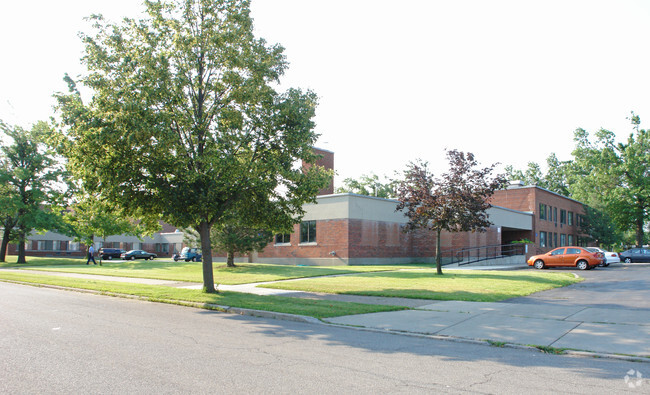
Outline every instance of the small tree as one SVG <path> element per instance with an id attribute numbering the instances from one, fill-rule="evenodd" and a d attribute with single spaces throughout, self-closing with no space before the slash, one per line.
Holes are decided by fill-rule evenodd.
<path id="1" fill-rule="evenodd" d="M 246 254 L 255 251 L 261 251 L 269 242 L 273 236 L 273 232 L 264 229 L 260 229 L 236 223 L 229 222 L 229 223 L 215 225 L 212 230 L 211 237 L 212 244 L 215 249 L 226 251 L 227 255 L 227 267 L 235 267 L 234 261 L 234 257 L 236 253 Z"/>
<path id="2" fill-rule="evenodd" d="M 404 231 L 414 231 L 418 229 L 426 229 L 434 231 L 436 235 L 436 260 L 437 274 L 441 275 L 441 234 L 443 230 L 451 232 L 484 231 L 490 224 L 486 210 L 492 206 L 487 202 L 495 191 L 505 186 L 506 178 L 501 175 L 489 178 L 496 164 L 482 169 L 475 169 L 477 162 L 472 154 L 450 149 L 447 154 L 450 170 L 439 178 L 435 178 L 428 168 L 427 163 L 420 160 L 408 165 L 404 179 L 399 185 L 397 192 L 399 203 L 396 210 L 404 211 L 409 220 Z"/>
<path id="3" fill-rule="evenodd" d="M 151 234 L 161 227 L 157 221 L 148 221 L 136 220 L 128 217 L 121 208 L 102 199 L 101 195 L 95 194 L 93 195 L 84 195 L 75 203 L 70 206 L 70 210 L 64 215 L 64 219 L 70 226 L 70 230 L 67 235 L 74 237 L 75 240 L 80 241 L 87 245 L 91 245 L 95 236 L 100 237 L 105 242 L 108 236 L 126 234 L 140 237 L 142 234 Z"/>

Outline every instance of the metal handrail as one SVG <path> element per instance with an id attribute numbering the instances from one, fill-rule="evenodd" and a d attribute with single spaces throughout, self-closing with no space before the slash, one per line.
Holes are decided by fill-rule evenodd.
<path id="1" fill-rule="evenodd" d="M 452 258 L 451 264 L 458 263 L 459 266 L 471 263 L 494 259 L 515 255 L 525 255 L 525 245 L 517 243 L 515 244 L 489 245 L 485 246 L 465 248 L 455 251 L 455 253 L 450 254 Z"/>

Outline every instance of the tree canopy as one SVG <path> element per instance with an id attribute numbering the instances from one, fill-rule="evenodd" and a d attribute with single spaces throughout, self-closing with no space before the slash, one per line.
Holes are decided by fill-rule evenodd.
<path id="1" fill-rule="evenodd" d="M 386 176 L 380 177 L 373 173 L 362 175 L 359 179 L 347 178 L 343 181 L 343 186 L 336 189 L 336 193 L 353 193 L 361 195 L 372 196 L 384 198 L 393 198 L 396 196 L 396 192 L 395 192 L 397 181 L 388 179 Z"/>
<path id="2" fill-rule="evenodd" d="M 230 211 L 242 201 L 261 202 L 285 223 L 301 216 L 303 203 L 313 200 L 318 190 L 329 182 L 332 174 L 315 165 L 304 172 L 297 163 L 315 163 L 317 158 L 311 149 L 317 138 L 313 121 L 317 100 L 315 93 L 292 89 L 280 94 L 275 88 L 287 65 L 281 45 L 270 46 L 262 39 L 254 37 L 248 0 L 178 0 L 174 1 L 145 1 L 147 17 L 141 20 L 126 19 L 120 24 L 107 23 L 101 16 L 92 16 L 94 33 L 81 35 L 86 49 L 82 61 L 89 72 L 77 82 L 68 79 L 70 93 L 57 95 L 61 150 L 67 154 L 69 168 L 82 180 L 86 189 L 119 206 L 130 216 L 154 216 L 180 227 L 192 227 L 200 234 L 203 253 L 204 292 L 215 292 L 209 235 L 213 225 L 225 219 Z M 80 83 L 92 92 L 91 100 L 84 104 L 76 83 Z"/>
<path id="3" fill-rule="evenodd" d="M 4 229 L 0 260 L 5 261 L 8 241 L 15 240 L 18 244 L 18 263 L 25 263 L 25 244 L 28 234 L 33 230 L 59 230 L 63 225 L 58 210 L 54 209 L 61 196 L 60 184 L 63 170 L 44 142 L 51 131 L 46 122 L 35 123 L 30 131 L 17 126 L 12 126 L 0 121 L 0 130 L 13 141 L 2 147 L 0 161 L 0 188 L 2 192 L 0 199 L 0 213 Z"/>
<path id="4" fill-rule="evenodd" d="M 642 246 L 645 241 L 645 228 L 650 218 L 650 132 L 640 128 L 640 118 L 632 113 L 631 119 L 633 130 L 624 142 L 616 142 L 614 133 L 605 129 L 601 129 L 595 133 L 596 140 L 591 142 L 589 133 L 583 129 L 577 129 L 573 135 L 577 146 L 573 152 L 574 164 L 572 168 L 570 189 L 572 197 L 596 208 L 602 209 L 618 226 L 621 231 L 633 227 L 637 246 Z"/>
<path id="5" fill-rule="evenodd" d="M 427 229 L 436 232 L 436 259 L 437 273 L 442 275 L 441 262 L 440 235 L 443 230 L 451 232 L 482 231 L 491 224 L 485 211 L 491 207 L 488 201 L 495 191 L 503 187 L 506 181 L 503 175 L 491 176 L 496 164 L 483 168 L 475 168 L 479 165 L 473 154 L 450 149 L 447 153 L 449 164 L 449 171 L 438 178 L 431 173 L 426 162 L 418 161 L 409 164 L 397 189 L 399 203 L 396 210 L 404 212 L 408 219 L 405 231 L 413 231 L 419 229 Z"/>
<path id="6" fill-rule="evenodd" d="M 560 161 L 554 153 L 551 153 L 546 161 L 548 171 L 545 174 L 538 163 L 529 161 L 525 170 L 514 169 L 511 165 L 505 166 L 506 177 L 510 180 L 518 180 L 522 181 L 527 185 L 534 185 L 565 196 L 569 196 L 569 190 L 567 176 L 568 169 L 572 164 L 568 161 Z"/>

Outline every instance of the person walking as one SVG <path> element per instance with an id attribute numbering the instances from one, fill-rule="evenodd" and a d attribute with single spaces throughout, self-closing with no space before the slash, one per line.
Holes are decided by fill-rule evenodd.
<path id="1" fill-rule="evenodd" d="M 88 265 L 91 260 L 92 260 L 94 265 L 98 265 L 97 264 L 94 258 L 94 249 L 92 245 L 90 245 L 90 246 L 88 249 L 88 259 L 86 264 Z"/>

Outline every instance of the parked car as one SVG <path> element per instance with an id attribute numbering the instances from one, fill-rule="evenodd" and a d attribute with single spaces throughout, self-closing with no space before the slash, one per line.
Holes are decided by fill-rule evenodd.
<path id="1" fill-rule="evenodd" d="M 626 263 L 639 262 L 650 262 L 650 249 L 646 248 L 635 248 L 619 253 L 620 260 Z"/>
<path id="2" fill-rule="evenodd" d="M 594 247 L 590 247 L 590 249 L 593 249 L 603 253 L 605 257 L 605 262 L 600 266 L 604 266 L 606 267 L 613 263 L 618 263 L 621 261 L 619 256 L 618 253 L 610 251 L 606 251 L 600 248 Z"/>
<path id="3" fill-rule="evenodd" d="M 121 258 L 125 260 L 132 260 L 137 259 L 152 260 L 158 256 L 155 254 L 140 250 L 131 250 L 129 251 L 121 254 Z"/>
<path id="4" fill-rule="evenodd" d="M 604 254 L 595 250 L 591 251 L 587 248 L 571 246 L 557 248 L 545 254 L 533 256 L 527 260 L 529 266 L 533 266 L 538 269 L 542 269 L 548 267 L 576 267 L 581 270 L 590 269 L 599 265 L 605 261 Z"/>
<path id="5" fill-rule="evenodd" d="M 202 257 L 201 250 L 197 248 L 184 247 L 179 255 L 177 254 L 173 256 L 174 261 L 185 260 L 186 262 L 193 261 L 193 262 L 200 261 Z"/>
<path id="6" fill-rule="evenodd" d="M 122 253 L 126 252 L 125 251 L 121 249 L 115 248 L 103 248 L 103 247 L 99 249 L 98 253 L 102 260 L 111 260 L 114 258 L 120 258 Z"/>

